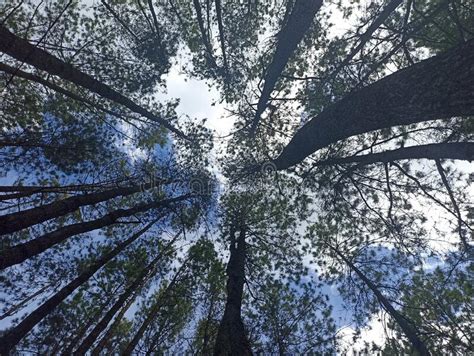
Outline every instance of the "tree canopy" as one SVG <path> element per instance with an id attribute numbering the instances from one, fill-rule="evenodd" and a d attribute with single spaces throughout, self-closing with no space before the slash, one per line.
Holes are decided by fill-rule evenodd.
<path id="1" fill-rule="evenodd" d="M 473 324 L 474 156 L 474 5 L 469 0 L 384 0 L 331 2 L 320 0 L 239 1 L 206 0 L 14 0 L 0 4 L 0 355 L 151 355 L 174 354 L 212 355 L 342 355 L 361 352 L 389 355 L 466 355 L 474 352 Z"/>

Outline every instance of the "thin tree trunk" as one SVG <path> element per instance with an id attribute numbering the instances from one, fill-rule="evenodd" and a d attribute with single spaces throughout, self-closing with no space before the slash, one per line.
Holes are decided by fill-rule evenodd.
<path id="1" fill-rule="evenodd" d="M 153 259 L 151 263 L 147 265 L 133 282 L 125 290 L 119 297 L 117 301 L 113 305 L 105 314 L 101 319 L 82 342 L 80 346 L 75 350 L 74 355 L 85 355 L 85 354 L 110 322 L 114 316 L 125 304 L 136 291 L 141 288 L 148 278 L 151 277 L 156 269 L 156 264 L 163 256 L 162 252 L 158 256 Z"/>
<path id="2" fill-rule="evenodd" d="M 82 342 L 81 344 L 74 353 L 76 355 L 82 355 L 86 353 L 101 333 L 107 326 L 114 316 L 124 305 L 131 297 L 133 293 L 136 293 L 143 285 L 147 280 L 153 276 L 156 270 L 156 264 L 164 255 L 180 235 L 178 233 L 163 249 L 153 261 L 148 265 L 125 291 L 121 294 L 119 298 Z"/>
<path id="3" fill-rule="evenodd" d="M 229 71 L 226 53 L 224 29 L 222 19 L 222 14 L 221 1 L 219 0 L 215 0 L 216 14 L 218 25 L 219 33 L 219 37 L 221 45 L 221 49 L 223 58 L 223 63 L 225 74 L 225 81 L 229 80 L 228 79 Z"/>
<path id="4" fill-rule="evenodd" d="M 241 314 L 242 298 L 245 279 L 246 241 L 246 232 L 244 227 L 240 226 L 237 241 L 235 236 L 236 232 L 234 228 L 231 229 L 230 236 L 230 256 L 226 271 L 227 271 L 227 298 L 224 313 L 217 334 L 214 355 L 251 355 L 252 353 L 249 342 L 247 338 Z"/>
<path id="5" fill-rule="evenodd" d="M 199 1 L 200 0 L 193 0 L 193 3 L 195 10 L 202 41 L 205 48 L 206 54 L 206 58 L 210 67 L 213 68 L 217 69 L 218 67 L 214 57 L 212 47 L 210 43 L 210 41 L 206 34 L 206 31 L 204 27 L 204 22 L 203 20 L 201 7 Z"/>
<path id="6" fill-rule="evenodd" d="M 356 166 L 360 166 L 380 162 L 384 163 L 407 159 L 442 159 L 465 160 L 469 161 L 474 160 L 474 142 L 458 142 L 454 143 L 440 143 L 423 145 L 407 147 L 376 153 L 338 158 L 332 158 L 322 161 L 316 162 L 314 166 L 327 166 L 339 164 L 343 164 L 360 163 Z"/>
<path id="7" fill-rule="evenodd" d="M 158 117 L 147 110 L 105 84 L 80 71 L 72 65 L 63 61 L 47 52 L 22 39 L 15 35 L 2 25 L 0 25 L 0 51 L 5 53 L 20 61 L 31 65 L 52 75 L 56 75 L 64 79 L 89 90 L 105 98 L 120 104 L 152 121 L 162 125 L 182 138 L 188 139 L 184 134 L 168 123 L 165 119 Z"/>
<path id="8" fill-rule="evenodd" d="M 114 10 L 105 0 L 101 0 L 101 2 L 104 6 L 120 24 L 139 44 L 140 40 L 138 37 L 129 27 L 120 17 Z"/>
<path id="9" fill-rule="evenodd" d="M 151 188 L 151 184 L 139 185 L 128 187 L 121 187 L 100 192 L 74 196 L 47 204 L 41 206 L 18 212 L 0 216 L 0 235 L 12 233 L 57 217 L 63 216 L 76 210 L 83 206 L 91 205 L 106 201 L 120 196 L 124 197 L 141 191 L 145 189 Z"/>
<path id="10" fill-rule="evenodd" d="M 429 356 L 430 354 L 423 341 L 419 338 L 416 330 L 407 320 L 403 315 L 398 312 L 378 289 L 369 279 L 336 248 L 328 244 L 327 244 L 359 277 L 369 288 L 375 295 L 379 302 L 387 312 L 397 323 L 414 348 L 418 352 L 420 356 Z"/>
<path id="11" fill-rule="evenodd" d="M 129 299 L 126 304 L 122 307 L 112 323 L 101 339 L 91 353 L 91 356 L 99 356 L 101 351 L 106 347 L 108 343 L 114 332 L 122 320 L 125 314 L 136 299 L 138 295 L 137 290 Z"/>
<path id="12" fill-rule="evenodd" d="M 0 355 L 8 355 L 11 349 L 46 316 L 50 313 L 63 301 L 107 263 L 121 252 L 128 246 L 150 229 L 157 220 L 155 220 L 123 242 L 88 267 L 78 276 L 61 289 L 30 314 L 16 326 L 10 330 L 0 338 Z"/>
<path id="13" fill-rule="evenodd" d="M 360 36 L 358 45 L 353 48 L 348 55 L 334 71 L 330 76 L 329 80 L 330 79 L 334 78 L 339 71 L 344 67 L 348 65 L 349 63 L 354 57 L 364 46 L 370 39 L 372 35 L 387 19 L 396 9 L 404 0 L 392 0 L 382 11 L 361 36 Z"/>
<path id="14" fill-rule="evenodd" d="M 461 242 L 463 246 L 466 251 L 468 250 L 470 246 L 468 243 L 463 230 L 463 221 L 461 213 L 452 189 L 448 181 L 440 160 L 438 157 L 436 160 L 435 160 L 438 172 L 447 191 L 456 214 L 458 219 L 458 232 Z M 472 159 L 474 156 L 474 149 L 471 157 Z"/>
<path id="15" fill-rule="evenodd" d="M 163 293 L 154 304 L 151 308 L 142 324 L 132 339 L 127 346 L 122 354 L 125 355 L 132 355 L 135 348 L 143 336 L 145 332 L 151 324 L 160 310 L 165 298 L 169 298 L 170 292 L 178 280 L 178 278 L 187 266 L 188 259 L 183 262 L 183 263 Z"/>
<path id="16" fill-rule="evenodd" d="M 303 161 L 306 157 L 320 149 L 345 138 L 384 128 L 458 116 L 474 115 L 474 40 L 470 40 L 454 49 L 420 62 L 386 77 L 368 86 L 350 94 L 338 102 L 328 107 L 302 127 L 273 162 L 277 169 L 285 169 Z"/>
<path id="17" fill-rule="evenodd" d="M 160 201 L 141 204 L 129 209 L 117 209 L 98 219 L 66 226 L 52 232 L 43 235 L 37 238 L 24 243 L 13 246 L 2 251 L 0 255 L 0 270 L 13 265 L 18 264 L 26 260 L 43 252 L 49 248 L 63 241 L 72 236 L 105 227 L 116 223 L 119 218 L 131 216 L 138 213 L 147 211 L 151 209 L 167 206 L 171 203 L 187 199 L 191 195 L 184 195 L 179 197 Z"/>
<path id="18" fill-rule="evenodd" d="M 316 14 L 322 5 L 322 0 L 300 0 L 295 3 L 287 21 L 279 33 L 275 52 L 272 61 L 266 71 L 264 85 L 257 106 L 256 113 L 252 122 L 250 130 L 251 134 L 254 134 L 259 123 L 261 115 L 265 110 L 267 103 L 280 75 L 285 67 L 288 61 L 310 27 Z"/>

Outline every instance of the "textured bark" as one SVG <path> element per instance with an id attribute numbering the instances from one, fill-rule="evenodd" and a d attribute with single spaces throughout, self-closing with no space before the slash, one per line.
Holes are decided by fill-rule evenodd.
<path id="1" fill-rule="evenodd" d="M 382 152 L 363 155 L 329 159 L 322 161 L 316 162 L 314 166 L 327 166 L 341 164 L 360 163 L 356 166 L 361 166 L 379 162 L 386 163 L 406 159 L 442 159 L 465 160 L 474 160 L 474 142 L 458 142 L 456 143 L 440 143 L 406 147 Z"/>
<path id="2" fill-rule="evenodd" d="M 285 169 L 301 162 L 308 156 L 320 149 L 338 141 L 352 136 L 384 128 L 458 116 L 474 115 L 474 39 L 444 53 L 420 62 L 386 77 L 368 86 L 350 94 L 338 102 L 328 107 L 302 127 L 273 162 L 277 169 Z"/>
<path id="3" fill-rule="evenodd" d="M 108 99 L 120 104 L 152 121 L 160 124 L 181 137 L 187 139 L 185 135 L 170 124 L 166 120 L 155 115 L 105 84 L 82 72 L 69 63 L 67 63 L 23 39 L 19 38 L 2 25 L 0 25 L 0 51 L 5 53 L 20 61 L 31 65 L 52 75 L 56 75 L 62 78 L 99 95 L 104 98 Z"/>
<path id="4" fill-rule="evenodd" d="M 144 186 L 136 185 L 138 186 L 122 187 L 101 192 L 93 193 L 82 195 L 74 196 L 47 204 L 41 206 L 18 212 L 0 216 L 0 235 L 12 233 L 57 217 L 63 216 L 76 210 L 83 206 L 96 204 L 120 196 L 127 196 L 141 191 L 144 187 L 149 189 L 150 185 Z"/>
<path id="5" fill-rule="evenodd" d="M 407 320 L 404 316 L 397 311 L 379 290 L 376 285 L 371 282 L 359 269 L 336 248 L 328 245 L 358 276 L 369 288 L 374 294 L 379 302 L 387 312 L 396 322 L 400 327 L 405 335 L 411 343 L 420 356 L 429 356 L 430 354 L 423 341 L 419 338 L 416 330 Z"/>
<path id="6" fill-rule="evenodd" d="M 278 79 L 290 58 L 312 23 L 315 15 L 322 5 L 322 0 L 300 0 L 295 3 L 286 23 L 283 26 L 278 35 L 278 40 L 272 61 L 266 70 L 264 86 L 261 93 L 257 106 L 256 113 L 251 125 L 251 133 L 254 134 L 259 124 L 260 118 L 266 107 L 271 94 Z"/>
<path id="7" fill-rule="evenodd" d="M 0 255 L 0 270 L 10 266 L 21 263 L 27 259 L 39 254 L 70 237 L 78 234 L 88 232 L 114 224 L 119 218 L 131 216 L 138 213 L 147 211 L 152 209 L 166 206 L 171 203 L 187 199 L 191 195 L 185 195 L 178 197 L 160 201 L 141 204 L 129 209 L 118 209 L 97 219 L 85 222 L 69 225 L 24 243 L 13 246 L 2 251 Z"/>
<path id="8" fill-rule="evenodd" d="M 239 227 L 240 229 L 237 242 L 235 236 L 236 232 L 233 228 L 230 233 L 231 242 L 230 249 L 230 258 L 227 267 L 227 298 L 224 313 L 218 330 L 214 352 L 214 355 L 251 355 L 252 353 L 249 342 L 247 338 L 241 315 L 242 298 L 245 279 L 246 241 L 246 232 L 244 227 Z"/>
<path id="9" fill-rule="evenodd" d="M 73 280 L 66 285 L 30 314 L 15 327 L 9 330 L 5 335 L 0 338 L 0 355 L 8 355 L 9 351 L 29 332 L 45 317 L 50 313 L 64 300 L 83 284 L 101 268 L 152 227 L 156 220 L 155 220 L 133 235 L 129 238 L 118 245 L 111 251 L 103 256 L 88 267 Z"/>

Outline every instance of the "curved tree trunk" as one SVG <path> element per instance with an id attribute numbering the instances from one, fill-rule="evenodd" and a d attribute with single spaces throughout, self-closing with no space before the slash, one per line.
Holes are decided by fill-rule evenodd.
<path id="1" fill-rule="evenodd" d="M 50 313 L 64 300 L 69 296 L 92 276 L 102 267 L 121 252 L 129 245 L 135 241 L 153 226 L 157 220 L 155 220 L 123 242 L 92 264 L 77 277 L 66 285 L 30 314 L 15 327 L 11 329 L 4 335 L 0 339 L 0 355 L 8 355 L 11 349 L 30 331 L 45 317 Z"/>
<path id="2" fill-rule="evenodd" d="M 165 206 L 173 202 L 184 200 L 190 197 L 190 195 L 185 195 L 178 197 L 160 201 L 141 204 L 129 209 L 117 209 L 100 218 L 90 221 L 69 225 L 49 233 L 43 235 L 30 241 L 8 248 L 1 252 L 0 257 L 0 270 L 22 262 L 45 251 L 49 248 L 59 243 L 72 236 L 105 227 L 116 223 L 119 218 L 131 216 L 138 213 Z"/>
<path id="3" fill-rule="evenodd" d="M 133 101 L 113 89 L 107 85 L 82 72 L 70 64 L 65 62 L 60 59 L 24 40 L 15 35 L 2 25 L 0 25 L 0 51 L 5 53 L 20 61 L 31 65 L 52 75 L 56 75 L 62 78 L 99 95 L 104 98 L 114 101 L 143 116 L 154 122 L 158 123 L 183 138 L 188 139 L 182 132 L 175 128 L 164 119 L 156 116 L 146 109 L 138 105 Z"/>
<path id="4" fill-rule="evenodd" d="M 238 238 L 235 237 L 236 231 L 232 228 L 230 234 L 230 256 L 227 268 L 227 298 L 224 313 L 219 327 L 214 350 L 214 355 L 251 355 L 252 353 L 248 339 L 245 330 L 241 315 L 242 298 L 245 279 L 246 241 L 246 232 L 244 227 L 240 227 Z"/>
<path id="5" fill-rule="evenodd" d="M 338 102 L 328 107 L 304 125 L 294 136 L 278 157 L 273 162 L 277 169 L 285 169 L 301 162 L 308 156 L 320 149 L 345 138 L 384 128 L 458 116 L 474 115 L 474 40 L 470 40 L 454 49 L 420 62 L 386 77 L 368 86 L 350 94 Z"/>
<path id="6" fill-rule="evenodd" d="M 290 58 L 312 23 L 315 15 L 322 5 L 322 0 L 298 0 L 295 3 L 286 23 L 284 23 L 283 27 L 277 35 L 278 39 L 275 52 L 272 61 L 266 70 L 264 86 L 261 93 L 254 118 L 251 125 L 250 132 L 254 134 L 259 124 L 260 118 L 266 107 L 271 94 L 278 79 Z"/>

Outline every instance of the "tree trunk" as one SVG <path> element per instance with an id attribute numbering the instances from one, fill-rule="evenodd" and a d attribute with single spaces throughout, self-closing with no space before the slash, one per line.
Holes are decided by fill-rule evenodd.
<path id="1" fill-rule="evenodd" d="M 139 293 L 135 292 L 129 299 L 126 304 L 122 307 L 112 323 L 99 342 L 98 342 L 96 347 L 91 351 L 91 356 L 99 356 L 101 352 L 107 345 L 114 332 L 120 323 L 122 321 L 123 317 L 135 300 Z M 72 349 L 67 356 L 71 353 Z"/>
<path id="2" fill-rule="evenodd" d="M 310 27 L 313 21 L 315 15 L 322 5 L 322 0 L 300 0 L 295 3 L 287 21 L 278 34 L 278 40 L 272 61 L 266 71 L 264 85 L 257 106 L 256 113 L 252 122 L 250 132 L 254 134 L 259 123 L 261 114 L 264 112 L 268 101 L 277 81 L 288 61 Z"/>
<path id="3" fill-rule="evenodd" d="M 80 71 L 72 65 L 63 61 L 47 52 L 16 36 L 5 27 L 0 24 L 0 51 L 5 53 L 20 61 L 31 65 L 52 75 L 56 75 L 67 81 L 69 81 L 99 95 L 104 98 L 108 99 L 120 104 L 152 121 L 162 125 L 182 138 L 189 139 L 181 132 L 172 126 L 164 119 L 156 116 L 147 110 L 105 84 Z"/>
<path id="4" fill-rule="evenodd" d="M 245 227 L 241 226 L 237 242 L 235 237 L 236 231 L 232 228 L 230 234 L 230 256 L 227 268 L 227 298 L 224 313 L 218 330 L 214 352 L 215 356 L 228 355 L 251 355 L 252 353 L 249 342 L 247 338 L 241 315 L 242 298 L 245 276 L 246 242 L 245 243 L 246 234 Z"/>
<path id="5" fill-rule="evenodd" d="M 368 86 L 350 94 L 338 102 L 328 107 L 302 127 L 274 161 L 277 169 L 285 169 L 303 161 L 306 157 L 320 149 L 345 138 L 384 128 L 458 116 L 474 115 L 474 40 L 470 40 L 454 49 L 420 62 L 386 77 Z"/>
<path id="6" fill-rule="evenodd" d="M 183 262 L 183 263 L 163 293 L 158 299 L 152 307 L 148 313 L 146 318 L 124 351 L 122 355 L 132 355 L 135 348 L 147 329 L 151 324 L 155 318 L 159 311 L 163 303 L 165 298 L 169 298 L 169 294 L 172 289 L 176 283 L 179 277 L 183 271 L 187 266 L 188 259 Z"/>
<path id="7" fill-rule="evenodd" d="M 0 255 L 0 270 L 13 265 L 18 264 L 26 260 L 43 252 L 49 248 L 59 243 L 72 236 L 105 227 L 116 223 L 119 218 L 131 216 L 138 213 L 147 211 L 151 209 L 166 206 L 170 203 L 187 199 L 191 195 L 184 195 L 179 197 L 160 201 L 141 204 L 129 209 L 118 209 L 100 218 L 91 221 L 74 224 L 63 227 L 32 240 L 6 249 Z"/>
<path id="8" fill-rule="evenodd" d="M 221 1 L 219 0 L 215 0 L 216 14 L 218 25 L 219 33 L 219 37 L 221 45 L 221 49 L 222 53 L 225 79 L 226 82 L 229 78 L 228 79 L 229 74 L 229 71 L 226 53 L 225 44 L 224 28 L 222 20 L 222 14 Z"/>
<path id="9" fill-rule="evenodd" d="M 102 267 L 121 252 L 129 245 L 136 240 L 152 227 L 157 220 L 155 220 L 133 235 L 129 238 L 118 245 L 113 250 L 106 254 L 88 267 L 77 277 L 66 285 L 30 314 L 15 327 L 11 329 L 4 335 L 0 339 L 0 355 L 8 355 L 11 349 L 30 331 L 45 317 L 50 313 L 64 300 L 69 296 L 92 276 Z"/>
<path id="10" fill-rule="evenodd" d="M 455 143 L 440 143 L 406 147 L 382 152 L 363 155 L 338 158 L 332 158 L 322 161 L 316 162 L 314 166 L 327 166 L 341 164 L 360 163 L 356 166 L 360 166 L 380 162 L 386 163 L 405 159 L 442 159 L 465 160 L 470 161 L 474 159 L 474 143 L 470 142 L 459 142 Z"/>
<path id="11" fill-rule="evenodd" d="M 0 70 L 9 74 L 42 84 L 44 86 L 49 88 L 74 100 L 91 106 L 110 115 L 118 118 L 128 122 L 124 117 L 117 113 L 113 111 L 109 110 L 94 102 L 86 98 L 84 98 L 74 93 L 40 77 L 36 75 L 26 72 L 3 63 L 0 63 Z"/>
<path id="12" fill-rule="evenodd" d="M 337 249 L 328 244 L 328 245 L 359 277 L 369 288 L 375 295 L 379 302 L 387 312 L 397 323 L 420 356 L 429 356 L 430 354 L 423 341 L 419 338 L 415 328 L 411 325 L 403 315 L 398 312 L 372 282 L 353 264 Z"/>
<path id="13" fill-rule="evenodd" d="M 199 1 L 200 0 L 193 0 L 193 3 L 195 10 L 202 41 L 205 48 L 206 56 L 207 61 L 209 66 L 216 69 L 218 68 L 217 64 L 214 58 L 212 47 L 210 43 L 210 39 L 207 37 L 205 28 L 204 27 L 204 22 L 203 20 L 201 7 Z"/>
<path id="14" fill-rule="evenodd" d="M 100 192 L 74 196 L 37 207 L 6 215 L 0 216 L 0 235 L 12 233 L 57 217 L 63 216 L 76 210 L 83 206 L 96 204 L 120 196 L 127 196 L 139 192 L 144 189 L 149 189 L 151 184 L 126 187 L 121 187 Z"/>
<path id="15" fill-rule="evenodd" d="M 387 19 L 396 9 L 404 0 L 392 0 L 382 11 L 361 36 L 360 36 L 358 45 L 354 47 L 348 55 L 334 71 L 331 75 L 329 79 L 333 79 L 341 69 L 349 64 L 349 63 L 354 57 L 364 46 L 370 39 L 372 35 Z"/>
<path id="16" fill-rule="evenodd" d="M 120 295 L 118 299 L 86 337 L 74 353 L 74 355 L 84 355 L 89 349 L 100 334 L 107 326 L 114 316 L 124 305 L 129 299 L 145 282 L 154 272 L 152 271 L 156 270 L 155 265 L 163 256 L 161 252 L 150 264 L 148 264 L 130 286 L 128 286 L 124 292 Z"/>

